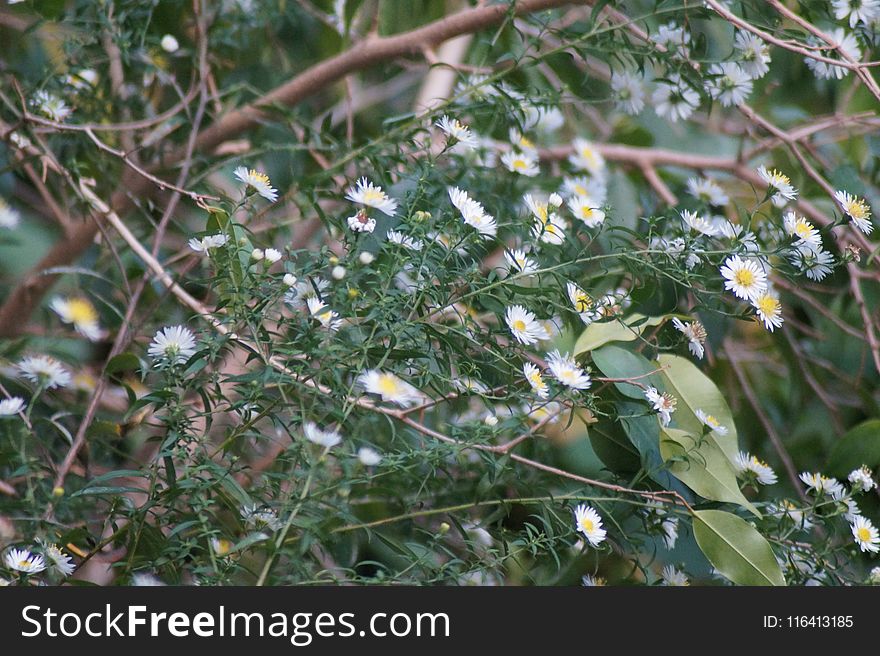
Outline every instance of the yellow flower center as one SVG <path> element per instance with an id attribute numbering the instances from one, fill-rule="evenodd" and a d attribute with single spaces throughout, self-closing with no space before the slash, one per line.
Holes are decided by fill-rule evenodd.
<path id="1" fill-rule="evenodd" d="M 578 184 L 574 186 L 574 190 L 577 195 L 588 195 L 588 193 L 587 189 L 583 186 L 579 184 Z"/>
<path id="2" fill-rule="evenodd" d="M 870 215 L 870 211 L 865 202 L 859 199 L 854 199 L 846 204 L 845 209 L 850 216 L 857 219 L 865 219 Z"/>
<path id="3" fill-rule="evenodd" d="M 399 388 L 397 381 L 392 377 L 388 375 L 383 375 L 379 377 L 378 383 L 378 387 L 383 395 L 388 396 L 397 395 Z"/>
<path id="4" fill-rule="evenodd" d="M 769 175 L 771 183 L 775 186 L 786 185 L 790 185 L 790 178 L 782 173 L 776 170 L 771 170 Z"/>
<path id="5" fill-rule="evenodd" d="M 707 424 L 715 428 L 719 427 L 720 423 L 715 417 L 711 415 L 707 415 L 705 420 Z"/>
<path id="6" fill-rule="evenodd" d="M 589 163 L 590 167 L 597 167 L 598 161 L 596 154 L 591 148 L 586 147 L 581 150 L 581 157 Z"/>
<path id="7" fill-rule="evenodd" d="M 252 169 L 250 172 L 250 176 L 254 181 L 265 184 L 269 184 L 270 181 L 268 176 L 264 173 L 257 172 L 257 171 Z"/>
<path id="8" fill-rule="evenodd" d="M 862 527 L 857 530 L 858 538 L 861 542 L 869 542 L 871 538 L 871 534 L 868 528 Z"/>
<path id="9" fill-rule="evenodd" d="M 527 162 L 521 158 L 513 160 L 513 168 L 517 170 L 524 170 L 528 168 Z M 545 210 L 546 212 L 546 207 Z"/>
<path id="10" fill-rule="evenodd" d="M 795 226 L 795 232 L 799 237 L 807 239 L 811 235 L 812 229 L 812 225 L 807 222 L 803 220 L 799 220 Z"/>
<path id="11" fill-rule="evenodd" d="M 755 275 L 750 269 L 742 268 L 735 271 L 735 280 L 739 286 L 749 287 L 755 284 Z"/>
<path id="12" fill-rule="evenodd" d="M 91 304 L 86 299 L 70 299 L 67 304 L 67 313 L 71 322 L 77 325 L 88 325 L 96 323 L 98 318 L 97 313 Z"/>
<path id="13" fill-rule="evenodd" d="M 219 539 L 215 544 L 216 553 L 220 556 L 224 556 L 229 553 L 233 545 L 231 541 L 226 539 Z"/>
<path id="14" fill-rule="evenodd" d="M 592 218 L 594 209 L 586 206 L 582 206 L 581 209 L 582 219 L 588 219 Z"/>
<path id="15" fill-rule="evenodd" d="M 546 386 L 539 372 L 535 372 L 529 376 L 529 380 L 533 386 L 540 389 L 544 389 Z"/>
<path id="16" fill-rule="evenodd" d="M 757 304 L 759 310 L 766 315 L 771 315 L 776 313 L 779 307 L 779 302 L 775 297 L 768 295 L 763 295 L 758 299 Z"/>
<path id="17" fill-rule="evenodd" d="M 593 521 L 587 517 L 583 517 L 580 522 L 580 525 L 583 530 L 588 533 L 593 531 L 595 526 Z"/>
<path id="18" fill-rule="evenodd" d="M 586 293 L 582 292 L 578 292 L 576 295 L 574 304 L 577 311 L 580 312 L 586 312 L 589 308 L 592 303 L 591 299 Z"/>
<path id="19" fill-rule="evenodd" d="M 519 319 L 518 319 L 513 322 L 513 328 L 518 331 L 525 331 L 526 329 L 526 324 L 523 320 Z"/>
<path id="20" fill-rule="evenodd" d="M 520 139 L 520 144 L 523 148 L 532 149 L 534 148 L 534 143 L 529 139 L 524 136 L 523 135 Z"/>
<path id="21" fill-rule="evenodd" d="M 383 201 L 385 197 L 384 192 L 376 189 L 369 189 L 364 192 L 363 198 L 366 203 L 379 201 Z"/>

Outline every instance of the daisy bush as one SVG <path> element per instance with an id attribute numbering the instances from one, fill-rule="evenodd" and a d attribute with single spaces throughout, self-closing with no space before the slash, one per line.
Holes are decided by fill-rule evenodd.
<path id="1" fill-rule="evenodd" d="M 880 461 L 878 268 L 872 206 L 876 200 L 880 88 L 874 74 L 880 2 L 681 2 L 451 1 L 133 2 L 26 3 L 0 10 L 0 239 L 3 291 L 0 330 L 0 584 L 33 585 L 76 581 L 102 584 L 849 585 L 880 581 L 877 476 Z"/>

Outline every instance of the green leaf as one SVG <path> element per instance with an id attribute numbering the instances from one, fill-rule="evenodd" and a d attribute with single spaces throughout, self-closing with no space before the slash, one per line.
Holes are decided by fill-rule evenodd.
<path id="1" fill-rule="evenodd" d="M 636 379 L 644 385 L 654 386 L 662 391 L 664 385 L 657 374 L 646 375 L 657 371 L 658 367 L 639 354 L 631 352 L 616 346 L 608 345 L 593 351 L 591 355 L 595 365 L 609 378 L 630 379 Z M 627 397 L 644 401 L 645 397 L 643 388 L 629 383 L 618 382 L 614 385 L 621 393 Z"/>
<path id="2" fill-rule="evenodd" d="M 851 429 L 836 442 L 831 451 L 826 469 L 832 476 L 844 477 L 853 470 L 865 465 L 872 469 L 880 467 L 880 419 L 871 419 L 860 424 Z"/>
<path id="3" fill-rule="evenodd" d="M 624 473 L 631 474 L 639 470 L 640 464 L 639 453 L 632 443 L 617 426 L 604 421 L 588 427 L 588 434 L 591 445 L 596 455 L 609 470 L 619 474 Z"/>
<path id="4" fill-rule="evenodd" d="M 771 586 L 782 586 L 786 585 L 782 572 L 768 543 L 756 529 L 743 519 L 730 513 L 716 510 L 696 511 L 693 524 L 695 537 L 700 548 L 715 568 L 731 581 L 740 585 Z"/>
<path id="5" fill-rule="evenodd" d="M 623 342 L 636 340 L 648 327 L 660 325 L 666 317 L 650 317 L 640 314 L 634 314 L 623 319 L 591 324 L 587 327 L 578 339 L 574 348 L 575 356 L 599 348 L 610 342 Z"/>
<path id="6" fill-rule="evenodd" d="M 126 352 L 114 356 L 107 364 L 105 368 L 105 373 L 109 375 L 125 371 L 140 369 L 141 364 L 140 360 L 132 353 Z"/>
<path id="7" fill-rule="evenodd" d="M 734 503 L 744 507 L 760 518 L 760 513 L 743 495 L 738 485 L 733 467 L 724 454 L 713 440 L 705 438 L 699 440 L 686 431 L 667 427 L 661 429 L 660 452 L 672 474 L 705 499 Z"/>
<path id="8" fill-rule="evenodd" d="M 651 479 L 667 490 L 675 490 L 688 500 L 692 498 L 689 490 L 672 476 L 662 457 L 660 449 L 660 423 L 655 414 L 644 414 L 647 406 L 630 401 L 617 403 L 619 422 L 623 428 L 629 440 L 637 449 L 641 457 L 641 466 Z"/>
<path id="9" fill-rule="evenodd" d="M 736 429 L 731 411 L 721 392 L 710 378 L 703 373 L 690 361 L 680 356 L 664 354 L 658 357 L 658 363 L 663 369 L 662 377 L 665 381 L 667 390 L 676 397 L 678 402 L 673 418 L 674 426 L 697 436 L 702 433 L 703 425 L 695 414 L 697 408 L 714 417 L 729 430 L 725 436 L 713 431 L 709 436 L 720 448 L 731 463 L 735 461 L 738 450 Z"/>

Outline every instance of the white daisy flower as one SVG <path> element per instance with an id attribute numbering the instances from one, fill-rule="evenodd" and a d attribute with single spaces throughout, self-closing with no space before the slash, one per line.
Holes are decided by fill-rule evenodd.
<path id="1" fill-rule="evenodd" d="M 829 48 L 827 42 L 812 35 L 806 40 L 810 47 L 815 49 L 826 57 L 833 59 L 842 59 L 841 54 L 845 55 L 852 61 L 859 62 L 863 56 L 858 40 L 854 34 L 848 33 L 840 26 L 827 33 L 831 40 L 838 44 L 838 48 Z M 805 63 L 818 79 L 841 79 L 849 74 L 849 68 L 827 63 L 823 61 L 819 61 L 811 57 L 805 57 Z"/>
<path id="2" fill-rule="evenodd" d="M 210 540 L 211 549 L 217 557 L 224 558 L 231 554 L 234 544 L 231 540 L 223 538 L 212 537 Z"/>
<path id="3" fill-rule="evenodd" d="M 662 585 L 666 586 L 681 587 L 690 585 L 688 577 L 671 565 L 665 565 L 661 571 Z"/>
<path id="4" fill-rule="evenodd" d="M 371 233 L 375 230 L 376 224 L 376 220 L 368 216 L 368 215 L 365 209 L 362 208 L 358 210 L 356 214 L 347 218 L 347 224 L 350 230 L 354 232 L 362 232 Z"/>
<path id="5" fill-rule="evenodd" d="M 801 244 L 796 246 L 789 256 L 790 262 L 802 272 L 811 280 L 816 281 L 821 281 L 831 273 L 834 262 L 834 256 L 829 252 L 825 251 L 820 248 L 814 248 L 806 244 Z"/>
<path id="6" fill-rule="evenodd" d="M 20 217 L 18 211 L 13 208 L 2 198 L 0 198 L 0 228 L 13 229 L 19 225 Z"/>
<path id="7" fill-rule="evenodd" d="M 576 138 L 573 142 L 572 146 L 573 152 L 569 157 L 569 161 L 575 168 L 589 172 L 591 176 L 600 177 L 604 177 L 606 169 L 606 164 L 604 158 L 591 142 L 582 138 Z"/>
<path id="8" fill-rule="evenodd" d="M 562 320 L 558 315 L 547 319 L 540 319 L 538 320 L 540 324 L 544 329 L 547 335 L 546 339 L 541 341 L 547 341 L 556 337 L 561 334 L 562 324 Z"/>
<path id="9" fill-rule="evenodd" d="M 568 281 L 566 285 L 566 289 L 568 297 L 574 309 L 578 314 L 585 325 L 588 325 L 601 317 L 601 313 L 592 297 L 583 290 L 574 282 Z"/>
<path id="10" fill-rule="evenodd" d="M 0 401 L 0 417 L 7 417 L 16 415 L 24 409 L 25 405 L 25 401 L 20 397 L 10 397 Z"/>
<path id="11" fill-rule="evenodd" d="M 67 105 L 64 100 L 44 90 L 39 90 L 34 95 L 32 103 L 37 109 L 41 113 L 53 121 L 60 123 L 65 121 L 74 111 Z"/>
<path id="12" fill-rule="evenodd" d="M 159 587 L 166 586 L 166 584 L 154 575 L 146 572 L 135 572 L 131 578 L 131 585 L 137 587 Z"/>
<path id="13" fill-rule="evenodd" d="M 360 263 L 366 266 L 370 265 L 375 259 L 375 255 L 368 251 L 362 251 L 359 256 L 358 259 Z"/>
<path id="14" fill-rule="evenodd" d="M 859 22 L 868 27 L 873 21 L 880 19 L 880 0 L 831 0 L 831 3 L 834 15 L 837 20 L 849 19 L 849 26 L 854 29 Z"/>
<path id="15" fill-rule="evenodd" d="M 573 389 L 582 390 L 588 389 L 591 385 L 591 379 L 568 353 L 561 355 L 557 349 L 547 354 L 547 358 L 548 368 L 551 374 L 562 384 Z"/>
<path id="16" fill-rule="evenodd" d="M 680 332 L 688 339 L 690 352 L 697 358 L 702 359 L 704 355 L 704 345 L 707 337 L 707 333 L 702 323 L 698 321 L 685 323 L 676 317 L 673 317 L 672 322 L 675 328 Z"/>
<path id="17" fill-rule="evenodd" d="M 32 144 L 31 140 L 26 136 L 20 133 L 16 132 L 12 132 L 8 134 L 9 141 L 19 149 L 23 150 L 29 148 Z"/>
<path id="18" fill-rule="evenodd" d="M 504 255 L 510 269 L 511 274 L 517 273 L 525 275 L 533 275 L 539 268 L 536 262 L 531 258 L 521 249 L 514 250 L 505 250 Z"/>
<path id="19" fill-rule="evenodd" d="M 419 239 L 408 236 L 398 231 L 390 230 L 385 234 L 388 242 L 402 246 L 407 249 L 417 252 L 421 251 L 425 244 Z"/>
<path id="20" fill-rule="evenodd" d="M 546 383 L 543 379 L 540 369 L 533 364 L 526 361 L 523 366 L 523 374 L 532 389 L 540 399 L 546 398 L 549 394 L 549 389 Z"/>
<path id="21" fill-rule="evenodd" d="M 176 52 L 179 48 L 179 42 L 174 36 L 170 34 L 165 34 L 162 38 L 160 42 L 160 46 L 164 51 L 168 53 L 172 53 Z"/>
<path id="22" fill-rule="evenodd" d="M 537 156 L 533 152 L 525 151 L 514 151 L 505 152 L 501 157 L 501 161 L 509 171 L 529 177 L 536 177 L 540 172 Z"/>
<path id="23" fill-rule="evenodd" d="M 423 398 L 421 392 L 408 383 L 402 380 L 392 373 L 378 370 L 369 370 L 359 375 L 358 382 L 369 393 L 379 395 L 383 401 L 392 402 L 400 406 L 405 407 L 418 402 Z"/>
<path id="24" fill-rule="evenodd" d="M 277 262 L 282 258 L 282 254 L 279 250 L 272 248 L 268 248 L 264 250 L 264 259 L 268 266 Z"/>
<path id="25" fill-rule="evenodd" d="M 554 106 L 547 107 L 541 106 L 535 107 L 530 105 L 527 109 L 528 118 L 526 124 L 542 135 L 549 135 L 558 131 L 565 124 L 565 118 L 560 109 Z"/>
<path id="26" fill-rule="evenodd" d="M 647 400 L 651 403 L 653 410 L 657 411 L 660 417 L 663 426 L 668 426 L 671 421 L 671 415 L 675 410 L 677 403 L 677 399 L 669 393 L 661 393 L 654 387 L 648 387 L 644 393 Z"/>
<path id="27" fill-rule="evenodd" d="M 344 279 L 345 275 L 346 275 L 347 271 L 345 267 L 341 265 L 335 265 L 331 271 L 331 277 L 335 280 L 340 280 Z"/>
<path id="28" fill-rule="evenodd" d="M 70 385 L 71 377 L 68 371 L 56 360 L 47 356 L 30 356 L 22 359 L 17 366 L 23 376 L 35 384 L 42 386 L 46 389 L 62 388 Z"/>
<path id="29" fill-rule="evenodd" d="M 638 115 L 644 109 L 645 89 L 645 81 L 643 76 L 633 71 L 613 72 L 610 84 L 612 93 L 617 109 L 629 115 Z"/>
<path id="30" fill-rule="evenodd" d="M 56 544 L 42 543 L 45 558 L 48 559 L 49 565 L 64 577 L 70 576 L 75 570 L 75 565 L 71 557 L 63 552 Z"/>
<path id="31" fill-rule="evenodd" d="M 735 43 L 735 49 L 740 55 L 740 67 L 753 79 L 759 79 L 768 73 L 771 60 L 769 48 L 764 41 L 750 32 L 744 30 L 736 32 Z"/>
<path id="32" fill-rule="evenodd" d="M 869 573 L 868 579 L 868 583 L 875 585 L 880 585 L 880 565 L 871 569 Z"/>
<path id="33" fill-rule="evenodd" d="M 848 480 L 851 484 L 854 491 L 868 492 L 878 485 L 873 479 L 871 470 L 867 466 L 863 465 L 861 467 L 852 471 L 848 476 Z"/>
<path id="34" fill-rule="evenodd" d="M 582 583 L 583 587 L 600 587 L 608 585 L 605 578 L 596 576 L 590 574 L 582 575 Z"/>
<path id="35" fill-rule="evenodd" d="M 727 205 L 729 202 L 729 197 L 717 183 L 713 179 L 704 177 L 692 177 L 687 180 L 686 185 L 688 193 L 695 198 L 704 203 L 720 207 Z"/>
<path id="36" fill-rule="evenodd" d="M 651 39 L 657 44 L 670 51 L 684 57 L 688 56 L 691 36 L 683 27 L 679 26 L 673 22 L 658 26 L 656 34 L 651 35 Z"/>
<path id="37" fill-rule="evenodd" d="M 254 248 L 251 252 L 250 259 L 256 262 L 262 261 L 265 256 L 264 250 L 258 248 Z"/>
<path id="38" fill-rule="evenodd" d="M 553 245 L 562 245 L 565 241 L 565 231 L 567 228 L 567 224 L 557 213 L 551 213 L 545 222 L 540 219 L 536 219 L 533 224 L 531 230 L 532 237 L 541 242 Z"/>
<path id="39" fill-rule="evenodd" d="M 842 494 L 844 491 L 842 484 L 834 478 L 827 477 L 819 473 L 803 472 L 798 476 L 807 486 L 807 487 L 818 495 L 823 494 L 833 496 Z"/>
<path id="40" fill-rule="evenodd" d="M 601 208 L 599 203 L 588 196 L 583 195 L 579 195 L 571 198 L 568 202 L 568 207 L 575 217 L 579 219 L 589 228 L 594 228 L 602 224 L 606 217 L 605 212 Z"/>
<path id="41" fill-rule="evenodd" d="M 306 421 L 303 427 L 304 434 L 307 440 L 313 443 L 323 447 L 328 450 L 341 442 L 342 438 L 338 431 L 334 430 L 324 430 L 319 428 L 316 423 L 310 421 Z"/>
<path id="42" fill-rule="evenodd" d="M 395 216 L 398 204 L 396 200 L 391 198 L 385 193 L 381 187 L 375 185 L 365 177 L 361 177 L 357 182 L 355 186 L 349 188 L 345 197 L 352 202 L 358 204 L 365 206 L 372 207 L 381 211 L 388 216 Z"/>
<path id="43" fill-rule="evenodd" d="M 853 519 L 851 529 L 856 543 L 862 552 L 876 553 L 880 552 L 880 535 L 870 520 L 860 515 Z"/>
<path id="44" fill-rule="evenodd" d="M 367 467 L 375 466 L 381 463 L 382 457 L 380 453 L 371 447 L 363 446 L 357 450 L 357 457 L 361 464 Z"/>
<path id="45" fill-rule="evenodd" d="M 98 314 L 94 307 L 87 299 L 80 297 L 54 297 L 50 302 L 51 309 L 56 312 L 64 323 L 73 324 L 75 330 L 91 341 L 98 341 L 104 337 L 106 333 L 101 328 L 98 321 Z"/>
<path id="46" fill-rule="evenodd" d="M 525 308 L 519 305 L 507 307 L 505 315 L 505 320 L 513 336 L 521 343 L 525 345 L 531 345 L 547 338 L 547 334 L 545 329 L 536 318 L 534 314 Z"/>
<path id="47" fill-rule="evenodd" d="M 767 276 L 763 269 L 752 259 L 743 259 L 737 254 L 726 259 L 724 265 L 720 268 L 720 272 L 725 279 L 725 289 L 732 291 L 737 297 L 746 300 L 752 300 L 767 290 Z"/>
<path id="48" fill-rule="evenodd" d="M 790 236 L 798 239 L 800 243 L 806 244 L 814 248 L 821 247 L 821 237 L 819 231 L 806 218 L 798 216 L 795 212 L 789 211 L 783 217 L 783 225 L 786 233 Z"/>
<path id="49" fill-rule="evenodd" d="M 310 315 L 320 323 L 322 327 L 330 331 L 337 331 L 343 322 L 339 317 L 338 313 L 327 308 L 327 304 L 316 296 L 310 296 L 306 302 Z"/>
<path id="50" fill-rule="evenodd" d="M 576 530 L 582 533 L 591 546 L 596 547 L 606 539 L 606 530 L 602 528 L 602 518 L 593 507 L 583 504 L 579 504 L 574 511 Z"/>
<path id="51" fill-rule="evenodd" d="M 243 506 L 240 511 L 240 515 L 247 525 L 261 530 L 268 529 L 272 531 L 276 531 L 282 528 L 283 524 L 275 511 L 270 508 L 264 507 L 259 507 L 254 504 Z"/>
<path id="52" fill-rule="evenodd" d="M 812 522 L 807 519 L 803 511 L 799 509 L 795 504 L 788 500 L 781 500 L 778 504 L 774 504 L 769 507 L 769 511 L 772 516 L 780 518 L 787 518 L 791 520 L 793 524 L 803 530 L 809 530 L 813 526 Z"/>
<path id="53" fill-rule="evenodd" d="M 471 131 L 468 127 L 455 119 L 445 115 L 434 124 L 446 135 L 448 144 L 460 144 L 471 149 L 478 147 L 478 141 Z"/>
<path id="54" fill-rule="evenodd" d="M 741 475 L 752 476 L 756 481 L 762 485 L 774 485 L 777 481 L 777 477 L 774 471 L 769 465 L 758 458 L 746 452 L 739 451 L 734 461 L 734 467 L 737 473 Z"/>
<path id="55" fill-rule="evenodd" d="M 460 376 L 453 379 L 452 382 L 453 386 L 461 393 L 474 393 L 482 395 L 485 395 L 489 393 L 489 389 L 485 384 L 478 380 L 467 376 Z"/>
<path id="56" fill-rule="evenodd" d="M 764 165 L 760 165 L 757 170 L 758 174 L 766 184 L 777 191 L 772 198 L 773 202 L 778 206 L 784 205 L 786 201 L 796 200 L 798 192 L 792 185 L 789 177 L 776 169 L 772 169 L 768 170 Z"/>
<path id="57" fill-rule="evenodd" d="M 581 176 L 570 178 L 564 178 L 562 190 L 567 197 L 580 196 L 587 196 L 591 198 L 599 205 L 604 205 L 607 199 L 607 181 L 602 177 L 594 177 Z"/>
<path id="58" fill-rule="evenodd" d="M 715 64 L 710 67 L 708 73 L 714 77 L 706 82 L 706 89 L 712 97 L 719 101 L 723 107 L 738 106 L 745 102 L 753 89 L 753 83 L 751 77 L 735 62 L 724 62 L 719 64 Z"/>
<path id="59" fill-rule="evenodd" d="M 483 205 L 469 196 L 467 192 L 456 187 L 450 187 L 447 191 L 452 203 L 459 211 L 465 223 L 473 227 L 482 235 L 487 238 L 494 237 L 497 233 L 497 225 L 495 219 L 485 211 Z"/>
<path id="60" fill-rule="evenodd" d="M 699 105 L 701 96 L 677 74 L 671 74 L 668 80 L 659 81 L 651 97 L 656 114 L 660 117 L 675 122 L 689 118 Z"/>
<path id="61" fill-rule="evenodd" d="M 241 166 L 234 169 L 234 176 L 248 187 L 252 188 L 256 193 L 271 202 L 275 202 L 278 197 L 277 190 L 271 186 L 270 180 L 266 174 L 252 169 L 248 170 L 247 167 Z"/>
<path id="62" fill-rule="evenodd" d="M 185 364 L 196 352 L 196 342 L 194 334 L 184 326 L 179 325 L 175 326 L 167 326 L 157 331 L 148 349 L 148 354 L 156 362 L 172 364 Z"/>
<path id="63" fill-rule="evenodd" d="M 308 299 L 312 297 L 321 297 L 325 291 L 329 288 L 331 283 L 328 280 L 321 278 L 311 279 L 298 282 L 293 280 L 294 288 L 285 293 L 284 302 L 296 309 L 302 309 L 307 308 Z"/>
<path id="64" fill-rule="evenodd" d="M 871 220 L 871 212 L 870 208 L 865 201 L 842 190 L 837 190 L 834 197 L 844 211 L 851 219 L 858 229 L 865 234 L 871 234 L 873 227 Z"/>
<path id="65" fill-rule="evenodd" d="M 713 220 L 709 217 L 704 215 L 700 215 L 687 209 L 680 211 L 680 215 L 683 221 L 691 230 L 707 236 L 715 236 L 717 233 L 717 227 Z"/>
<path id="66" fill-rule="evenodd" d="M 10 548 L 4 556 L 4 564 L 10 569 L 27 574 L 35 574 L 44 571 L 47 566 L 44 557 L 39 554 L 35 554 L 26 549 Z"/>
<path id="67" fill-rule="evenodd" d="M 756 311 L 758 316 L 768 331 L 773 332 L 775 328 L 780 328 L 784 320 L 782 313 L 782 307 L 777 295 L 768 289 L 751 299 L 751 302 Z"/>
<path id="68" fill-rule="evenodd" d="M 205 236 L 201 238 L 191 238 L 188 242 L 189 247 L 194 251 L 209 254 L 211 249 L 222 247 L 228 242 L 228 235 L 219 232 L 218 234 Z"/>
<path id="69" fill-rule="evenodd" d="M 701 409 L 696 409 L 694 413 L 698 420 L 712 431 L 722 436 L 728 434 L 728 428 L 724 426 L 712 415 L 705 412 Z"/>

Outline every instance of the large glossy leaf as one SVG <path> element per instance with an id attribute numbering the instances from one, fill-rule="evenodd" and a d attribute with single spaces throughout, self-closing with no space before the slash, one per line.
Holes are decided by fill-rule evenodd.
<path id="1" fill-rule="evenodd" d="M 740 585 L 763 586 L 782 586 L 786 584 L 780 567 L 768 543 L 754 527 L 740 517 L 727 512 L 715 510 L 696 511 L 693 524 L 695 537 L 700 548 L 715 568 L 731 581 Z"/>
<path id="2" fill-rule="evenodd" d="M 644 385 L 650 385 L 656 387 L 662 391 L 664 387 L 662 380 L 658 374 L 650 374 L 658 370 L 658 365 L 652 363 L 643 356 L 614 345 L 607 345 L 592 351 L 592 359 L 597 368 L 608 378 L 625 379 L 633 379 Z M 636 385 L 617 381 L 614 386 L 625 396 L 645 402 L 644 389 Z"/>
<path id="3" fill-rule="evenodd" d="M 843 477 L 856 468 L 865 465 L 872 469 L 880 467 L 880 419 L 872 419 L 855 426 L 838 440 L 832 449 L 826 469 L 831 475 Z"/>
<path id="4" fill-rule="evenodd" d="M 640 314 L 634 314 L 622 319 L 606 322 L 599 322 L 590 324 L 579 337 L 574 348 L 575 355 L 595 350 L 611 342 L 626 342 L 635 340 L 649 327 L 658 325 L 664 321 L 665 317 L 650 317 Z"/>
<path id="5" fill-rule="evenodd" d="M 760 518 L 760 512 L 743 496 L 736 479 L 735 471 L 725 455 L 713 440 L 705 438 L 701 440 L 686 431 L 667 427 L 660 430 L 660 453 L 666 462 L 670 472 L 696 493 L 706 499 L 733 503 L 743 506 Z"/>
<path id="6" fill-rule="evenodd" d="M 703 425 L 694 413 L 698 409 L 713 416 L 729 431 L 723 436 L 714 431 L 710 437 L 721 449 L 731 463 L 735 460 L 738 450 L 736 429 L 730 409 L 723 395 L 712 380 L 705 375 L 690 361 L 680 356 L 664 354 L 658 357 L 658 363 L 663 369 L 662 377 L 666 385 L 666 389 L 676 397 L 678 404 L 673 417 L 674 426 L 695 435 L 702 432 Z"/>
<path id="7" fill-rule="evenodd" d="M 619 422 L 632 445 L 637 449 L 641 459 L 641 466 L 648 473 L 649 477 L 665 489 L 677 491 L 687 500 L 691 500 L 692 496 L 689 490 L 671 474 L 660 452 L 660 422 L 655 414 L 644 415 L 646 409 L 645 405 L 630 401 L 625 401 L 617 404 Z"/>

